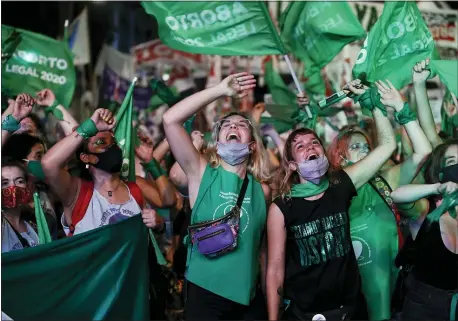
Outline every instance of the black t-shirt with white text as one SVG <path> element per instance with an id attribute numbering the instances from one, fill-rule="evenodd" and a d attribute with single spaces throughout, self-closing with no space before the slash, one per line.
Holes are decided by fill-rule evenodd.
<path id="1" fill-rule="evenodd" d="M 351 180 L 345 172 L 341 171 L 336 176 L 338 183 L 332 184 L 320 199 L 312 201 L 308 201 L 303 198 L 277 198 L 275 203 L 283 213 L 287 235 L 285 261 L 284 298 L 290 300 L 302 313 L 322 312 L 340 308 L 342 306 L 354 307 L 360 292 L 360 278 L 358 268 L 351 241 L 348 211 L 352 198 L 358 195 Z"/>

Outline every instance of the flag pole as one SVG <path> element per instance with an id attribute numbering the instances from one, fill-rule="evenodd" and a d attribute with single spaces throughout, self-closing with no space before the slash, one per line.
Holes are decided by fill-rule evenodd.
<path id="1" fill-rule="evenodd" d="M 292 77 L 296 86 L 297 91 L 298 91 L 302 96 L 303 92 L 298 79 L 295 73 L 290 60 L 287 54 L 286 54 L 283 56 L 287 64 Z M 305 105 L 305 110 L 307 114 L 310 119 L 314 117 L 313 116 L 310 110 L 309 105 Z"/>

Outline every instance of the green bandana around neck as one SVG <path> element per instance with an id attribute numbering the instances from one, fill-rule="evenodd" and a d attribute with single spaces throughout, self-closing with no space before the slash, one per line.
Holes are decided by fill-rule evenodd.
<path id="1" fill-rule="evenodd" d="M 320 194 L 328 189 L 329 185 L 329 180 L 327 176 L 324 176 L 318 185 L 316 185 L 310 182 L 305 183 L 301 184 L 294 184 L 291 189 L 291 197 L 295 197 L 302 198 L 311 197 Z"/>

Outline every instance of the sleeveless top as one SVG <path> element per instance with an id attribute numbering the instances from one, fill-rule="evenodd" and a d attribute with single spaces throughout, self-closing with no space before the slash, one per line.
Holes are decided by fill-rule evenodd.
<path id="1" fill-rule="evenodd" d="M 82 233 L 103 226 L 121 221 L 133 216 L 141 213 L 141 209 L 129 191 L 129 200 L 122 204 L 113 204 L 111 203 L 95 189 L 94 190 L 91 200 L 84 216 L 81 220 L 75 227 L 74 235 Z M 61 222 L 65 232 L 68 236 L 69 228 L 66 223 L 64 215 L 62 215 Z"/>
<path id="2" fill-rule="evenodd" d="M 235 302 L 248 306 L 254 294 L 259 270 L 259 256 L 262 236 L 266 221 L 266 206 L 265 197 L 260 183 L 256 181 L 252 175 L 248 174 L 249 181 L 242 205 L 237 248 L 233 251 L 216 258 L 210 259 L 199 253 L 196 244 L 189 243 L 186 279 L 191 282 L 211 292 Z M 220 166 L 216 168 L 207 165 L 199 189 L 198 195 L 192 211 L 191 224 L 217 219 L 225 215 L 235 206 L 243 181 L 238 175 L 227 171 Z"/>
<path id="3" fill-rule="evenodd" d="M 394 260 L 398 252 L 398 236 L 397 223 L 394 214 L 376 190 L 372 187 L 370 183 L 365 183 L 358 191 L 358 195 L 353 199 L 349 210 L 350 224 L 353 246 L 359 267 L 373 264 L 373 260 L 372 256 L 383 253 L 388 255 L 387 259 L 391 259 L 394 266 Z M 383 244 L 383 248 L 374 249 L 374 246 L 379 246 Z M 383 233 L 376 233 L 376 236 L 373 230 L 383 231 Z M 375 239 L 378 235 L 381 239 Z"/>
<path id="4" fill-rule="evenodd" d="M 427 216 L 424 220 L 413 243 L 415 250 L 413 256 L 413 274 L 417 280 L 421 282 L 442 290 L 458 290 L 458 255 L 447 249 L 442 240 L 439 221 L 430 221 Z"/>

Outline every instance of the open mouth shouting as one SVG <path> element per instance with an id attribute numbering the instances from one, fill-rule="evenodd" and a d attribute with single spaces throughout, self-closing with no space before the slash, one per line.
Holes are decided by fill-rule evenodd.
<path id="1" fill-rule="evenodd" d="M 226 141 L 229 142 L 235 142 L 240 143 L 241 139 L 239 135 L 237 133 L 233 132 L 229 132 L 226 137 Z"/>

